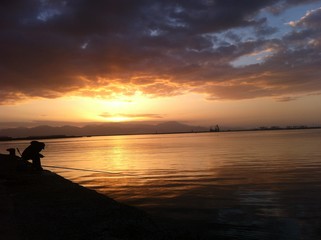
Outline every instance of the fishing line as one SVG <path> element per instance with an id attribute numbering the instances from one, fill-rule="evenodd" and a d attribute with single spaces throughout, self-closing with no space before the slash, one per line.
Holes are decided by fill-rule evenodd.
<path id="1" fill-rule="evenodd" d="M 135 176 L 137 175 L 129 174 L 125 174 L 118 172 L 111 172 L 99 170 L 85 169 L 79 168 L 63 167 L 47 165 L 41 165 L 44 167 L 52 168 L 65 169 L 70 170 L 83 171 L 92 172 L 101 173 L 117 175 L 130 176 Z"/>
<path id="2" fill-rule="evenodd" d="M 86 169 L 78 168 L 64 167 L 48 165 L 41 165 L 44 167 L 51 168 L 64 169 L 69 170 L 84 171 L 88 172 L 103 173 L 113 175 L 131 176 L 135 176 L 137 175 L 131 174 L 125 174 L 118 172 L 111 172 L 99 170 Z M 17 148 L 16 148 L 20 156 L 21 158 L 22 156 L 22 155 L 19 149 Z"/>

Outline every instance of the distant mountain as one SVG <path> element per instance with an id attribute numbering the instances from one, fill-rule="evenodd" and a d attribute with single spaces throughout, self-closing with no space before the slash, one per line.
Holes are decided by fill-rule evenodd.
<path id="1" fill-rule="evenodd" d="M 128 134 L 161 133 L 186 132 L 197 132 L 208 131 L 209 129 L 204 127 L 196 126 L 189 125 L 173 121 L 169 122 L 165 122 L 157 124 L 139 123 L 132 122 L 120 123 L 100 123 L 87 125 L 83 127 L 70 126 L 66 125 L 66 126 L 57 127 L 45 125 L 29 128 L 20 127 L 16 128 L 9 128 L 0 130 L 0 137 L 5 137 L 20 138 L 36 136 L 55 136 L 59 135 L 72 136 L 84 136 Z"/>

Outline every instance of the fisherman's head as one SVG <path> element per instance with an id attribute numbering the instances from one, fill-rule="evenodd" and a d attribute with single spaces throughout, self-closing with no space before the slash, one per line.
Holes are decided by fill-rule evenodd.
<path id="1" fill-rule="evenodd" d="M 45 143 L 37 141 L 32 141 L 29 143 L 33 146 L 38 148 L 42 150 L 43 149 L 45 148 Z"/>

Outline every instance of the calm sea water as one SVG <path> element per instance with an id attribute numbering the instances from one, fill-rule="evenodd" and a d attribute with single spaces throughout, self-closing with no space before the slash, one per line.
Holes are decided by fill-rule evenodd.
<path id="1" fill-rule="evenodd" d="M 164 222 L 189 229 L 191 235 L 211 239 L 217 237 L 240 239 L 321 239 L 321 130 L 291 130 L 285 131 L 235 132 L 187 134 L 116 136 L 46 140 L 46 148 L 43 153 L 46 157 L 42 161 L 42 165 L 95 170 L 105 172 L 93 172 L 53 168 L 49 169 L 73 181 L 102 193 L 117 200 L 143 209 Z M 25 148 L 29 141 L 17 141 L 15 142 L 0 142 L 0 151 L 4 152 L 7 147 Z"/>

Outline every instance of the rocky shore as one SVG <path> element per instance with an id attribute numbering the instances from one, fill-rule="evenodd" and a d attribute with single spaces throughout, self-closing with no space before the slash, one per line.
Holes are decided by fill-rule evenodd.
<path id="1" fill-rule="evenodd" d="M 11 240 L 30 239 L 34 240 L 83 239 L 89 240 L 104 239 L 167 239 L 164 233 L 153 221 L 146 213 L 140 210 L 117 202 L 112 199 L 74 183 L 50 171 L 34 172 L 30 171 L 18 172 L 15 169 L 15 163 L 9 159 L 9 155 L 0 155 L 0 231 L 1 239 Z"/>

